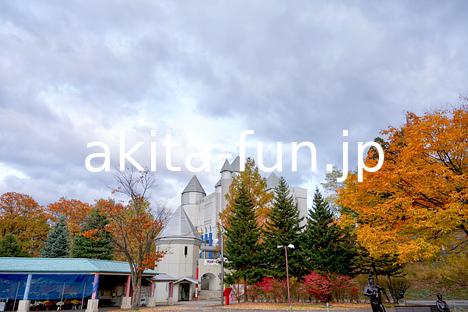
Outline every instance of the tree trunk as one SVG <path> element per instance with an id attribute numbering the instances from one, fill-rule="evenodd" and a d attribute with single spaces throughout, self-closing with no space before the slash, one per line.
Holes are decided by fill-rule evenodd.
<path id="1" fill-rule="evenodd" d="M 245 275 L 243 279 L 244 289 L 244 302 L 248 302 L 247 287 L 247 281 Z"/>
<path id="2" fill-rule="evenodd" d="M 140 274 L 136 273 L 134 277 L 132 277 L 132 281 L 134 281 L 133 285 L 134 285 L 133 289 L 132 300 L 132 307 L 133 309 L 137 309 L 139 305 L 140 301 L 141 289 L 141 278 Z"/>
<path id="3" fill-rule="evenodd" d="M 394 295 L 394 291 L 390 275 L 388 274 L 387 273 L 388 285 L 388 286 L 391 298 L 392 298 L 392 302 L 394 303 L 398 303 L 398 301 L 395 297 Z"/>

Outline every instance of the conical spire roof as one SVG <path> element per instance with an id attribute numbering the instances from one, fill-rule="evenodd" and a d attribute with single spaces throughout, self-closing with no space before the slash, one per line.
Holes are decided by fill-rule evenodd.
<path id="1" fill-rule="evenodd" d="M 231 166 L 228 160 L 226 159 L 220 171 L 220 173 L 224 172 L 225 171 L 231 171 L 231 167 L 230 169 Z"/>
<path id="2" fill-rule="evenodd" d="M 173 213 L 168 222 L 161 233 L 158 237 L 158 240 L 165 239 L 194 239 L 198 240 L 200 239 L 194 227 L 186 213 L 184 209 L 180 205 L 179 208 Z"/>
<path id="3" fill-rule="evenodd" d="M 194 175 L 189 182 L 183 191 L 182 194 L 189 192 L 198 192 L 206 195 L 205 191 L 204 190 L 197 177 Z"/>
<path id="4" fill-rule="evenodd" d="M 221 179 L 219 179 L 215 186 L 215 188 L 221 186 L 222 186 L 222 184 Z"/>
<path id="5" fill-rule="evenodd" d="M 230 166 L 230 171 L 233 172 L 239 172 L 240 170 L 240 158 L 238 155 L 233 161 Z"/>
<path id="6" fill-rule="evenodd" d="M 269 176 L 266 181 L 267 183 L 267 187 L 266 189 L 268 190 L 276 188 L 276 187 L 279 183 L 279 178 L 277 176 L 273 171 Z"/>

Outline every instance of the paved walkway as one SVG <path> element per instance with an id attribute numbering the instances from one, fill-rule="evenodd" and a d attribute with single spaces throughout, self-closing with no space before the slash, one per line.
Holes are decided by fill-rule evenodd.
<path id="1" fill-rule="evenodd" d="M 225 312 L 249 312 L 272 311 L 288 311 L 288 308 L 286 304 L 282 304 L 282 308 L 275 309 L 275 305 L 258 303 L 252 304 L 234 304 L 227 306 L 221 306 L 219 300 L 213 301 L 205 301 L 201 301 L 179 302 L 171 306 L 161 306 L 151 310 L 156 311 L 202 311 Z M 352 308 L 338 307 L 334 307 L 329 310 L 331 312 L 343 312 L 347 311 L 360 312 L 371 312 L 370 306 L 364 305 L 359 305 Z M 321 306 L 317 306 L 309 308 L 307 305 L 296 307 L 293 306 L 293 310 L 300 311 L 328 312 L 326 308 Z M 393 312 L 392 310 L 387 312 Z"/>
<path id="2" fill-rule="evenodd" d="M 288 311 L 286 304 L 276 310 L 274 305 L 263 304 L 247 304 L 247 307 L 243 304 L 235 304 L 228 306 L 221 306 L 219 300 L 214 301 L 200 301 L 180 302 L 172 306 L 157 307 L 155 311 L 202 311 L 225 312 L 249 312 L 272 311 Z M 354 312 L 371 312 L 371 307 L 367 304 L 363 304 L 347 306 L 336 304 L 328 311 L 333 312 L 343 312 L 347 311 Z M 468 300 L 447 300 L 453 312 L 468 311 Z M 311 306 L 303 305 L 298 307 L 293 306 L 294 311 L 328 312 L 324 306 Z M 434 301 L 408 301 L 407 305 L 433 305 Z M 395 308 L 388 307 L 386 312 L 394 312 Z"/>
<path id="3" fill-rule="evenodd" d="M 219 300 L 204 300 L 202 301 L 176 302 L 176 304 L 169 306 L 158 306 L 155 308 L 140 308 L 141 312 L 175 311 L 191 311 L 230 312 L 252 312 L 271 311 L 273 312 L 288 311 L 287 305 L 283 304 L 279 305 L 265 304 L 258 303 L 252 304 L 235 304 L 227 306 L 221 306 Z M 337 304 L 330 308 L 328 312 L 371 312 L 371 307 L 367 304 L 363 304 L 343 305 Z M 468 311 L 468 300 L 457 300 L 455 301 L 447 300 L 452 309 L 452 312 Z M 300 305 L 298 306 L 293 306 L 293 311 L 302 311 L 327 312 L 326 307 L 319 305 L 310 306 L 306 305 Z M 434 304 L 434 301 L 408 301 L 407 305 L 429 305 Z M 395 312 L 395 308 L 387 308 L 387 312 Z M 452 308 L 455 303 L 456 308 Z M 111 310 L 114 311 L 122 311 L 120 310 Z"/>

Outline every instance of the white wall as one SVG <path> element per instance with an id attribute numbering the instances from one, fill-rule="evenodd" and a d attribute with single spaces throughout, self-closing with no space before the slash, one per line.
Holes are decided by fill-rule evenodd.
<path id="1" fill-rule="evenodd" d="M 169 283 L 163 282 L 159 282 L 155 284 L 155 292 L 156 302 L 163 303 L 161 302 L 167 303 L 168 296 L 169 292 Z"/>
<path id="2" fill-rule="evenodd" d="M 210 274 L 215 277 L 214 278 L 213 280 L 210 280 L 210 290 L 220 290 L 220 282 L 219 275 L 221 271 L 221 266 L 212 259 L 200 259 L 199 262 L 199 282 L 201 281 L 201 277 L 205 274 Z"/>
<path id="3" fill-rule="evenodd" d="M 197 192 L 190 192 L 182 194 L 181 201 L 182 206 L 187 214 L 191 221 L 194 226 L 198 226 L 200 222 L 199 220 L 200 214 L 200 204 L 202 200 L 205 196 L 204 194 Z"/>
<path id="4" fill-rule="evenodd" d="M 160 241 L 158 244 L 158 250 L 162 251 L 166 251 L 166 253 L 162 260 L 157 264 L 157 270 L 165 273 L 176 278 L 186 277 L 187 276 L 195 278 L 196 270 L 196 265 L 199 254 L 199 246 L 192 243 L 181 243 L 176 241 Z M 185 255 L 185 247 L 187 247 L 187 255 Z M 173 244 L 169 243 L 173 242 Z"/>
<path id="5" fill-rule="evenodd" d="M 291 192 L 295 199 L 297 203 L 300 215 L 300 217 L 303 217 L 303 220 L 301 224 L 303 226 L 305 226 L 307 222 L 308 209 L 307 208 L 307 189 L 298 187 L 291 187 Z"/>

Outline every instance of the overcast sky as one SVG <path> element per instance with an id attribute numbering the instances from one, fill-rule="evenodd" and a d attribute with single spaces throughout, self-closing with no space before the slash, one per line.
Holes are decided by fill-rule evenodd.
<path id="1" fill-rule="evenodd" d="M 150 1 L 0 1 L 0 192 L 15 191 L 29 194 L 44 205 L 63 196 L 91 202 L 98 198 L 109 196 L 113 180 L 111 173 L 90 173 L 85 169 L 84 159 L 92 151 L 86 147 L 88 142 L 99 140 L 111 145 L 113 166 L 117 165 L 119 130 L 126 130 L 128 145 L 138 141 L 157 141 L 159 151 L 166 132 L 182 145 L 175 149 L 174 163 L 181 165 L 187 154 L 211 147 L 212 154 L 225 153 L 237 154 L 237 143 L 240 132 L 246 129 L 256 130 L 249 142 L 262 142 L 273 148 L 272 142 L 312 141 L 317 146 L 318 172 L 313 173 L 307 166 L 307 154 L 303 155 L 299 173 L 282 172 L 291 184 L 309 188 L 310 194 L 325 174 L 325 164 L 332 163 L 340 167 L 342 130 L 349 129 L 349 143 L 371 140 L 390 125 L 401 125 L 406 111 L 421 112 L 458 104 L 460 95 L 468 95 L 468 1 Z M 192 174 L 186 170 L 173 172 L 158 168 L 152 201 L 174 208 L 179 202 L 179 195 Z M 213 158 L 211 172 L 197 174 L 209 194 L 218 178 L 223 159 Z M 138 160 L 149 167 L 149 143 L 138 152 Z M 264 159 L 271 165 L 275 155 L 270 152 Z M 157 138 L 150 138 L 150 129 L 157 129 Z M 285 150 L 285 169 L 290 166 Z M 159 166 L 165 156 L 158 154 Z"/>

